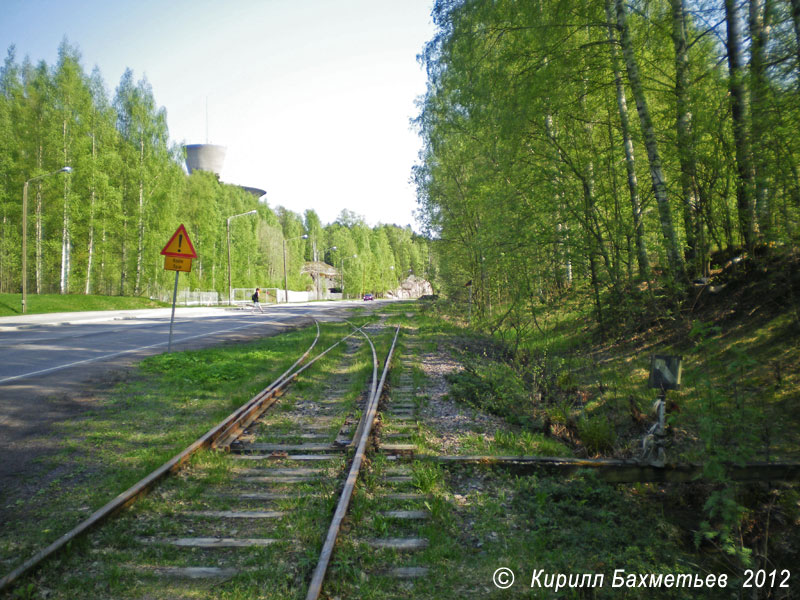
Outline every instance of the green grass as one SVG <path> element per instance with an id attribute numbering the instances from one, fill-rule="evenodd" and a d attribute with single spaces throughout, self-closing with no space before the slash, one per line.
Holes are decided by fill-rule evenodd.
<path id="1" fill-rule="evenodd" d="M 26 314 L 35 314 L 67 312 L 115 310 L 125 310 L 155 308 L 171 306 L 172 305 L 147 298 L 137 297 L 86 295 L 32 294 L 28 293 Z M 22 314 L 21 307 L 21 294 L 0 294 L 0 316 L 12 316 Z"/>
<path id="2" fill-rule="evenodd" d="M 513 349 L 517 341 L 508 333 L 496 332 L 493 338 L 459 330 L 451 308 L 434 305 L 425 307 L 418 330 L 450 331 L 462 341 L 457 354 L 466 369 L 450 377 L 451 397 L 506 419 L 509 423 L 539 431 L 547 421 L 555 426 L 553 431 L 570 436 L 591 455 L 638 456 L 644 424 L 654 422 L 651 407 L 658 394 L 647 386 L 651 353 L 683 355 L 683 385 L 681 391 L 668 393 L 676 409 L 669 417 L 673 426 L 670 452 L 673 460 L 703 461 L 707 434 L 727 437 L 726 442 L 745 445 L 751 460 L 797 460 L 800 456 L 800 362 L 800 329 L 793 311 L 749 320 L 726 321 L 701 323 L 679 318 L 625 338 L 602 341 L 592 336 L 592 316 L 574 293 L 559 304 L 542 308 L 538 315 L 539 329 L 518 343 L 516 360 L 496 347 Z"/>

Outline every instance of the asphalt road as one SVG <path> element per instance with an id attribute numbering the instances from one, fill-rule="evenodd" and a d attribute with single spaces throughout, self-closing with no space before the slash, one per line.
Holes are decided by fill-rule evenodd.
<path id="1" fill-rule="evenodd" d="M 56 372 L 80 369 L 125 355 L 145 356 L 166 351 L 169 341 L 170 309 L 81 313 L 63 313 L 55 315 L 35 315 L 0 319 L 0 398 L 6 384 L 39 377 Z M 240 309 L 208 308 L 177 308 L 173 329 L 172 348 L 178 350 L 210 344 L 215 339 L 222 340 L 236 333 L 267 334 L 314 319 L 342 318 L 347 308 L 364 304 L 356 302 L 317 303 L 264 306 L 264 314 Z"/>

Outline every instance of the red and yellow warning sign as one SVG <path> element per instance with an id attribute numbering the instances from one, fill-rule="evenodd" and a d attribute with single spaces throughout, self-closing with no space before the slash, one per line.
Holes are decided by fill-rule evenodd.
<path id="1" fill-rule="evenodd" d="M 190 259 L 198 257 L 183 224 L 182 223 L 162 250 L 161 254 L 167 257 L 173 257 Z"/>

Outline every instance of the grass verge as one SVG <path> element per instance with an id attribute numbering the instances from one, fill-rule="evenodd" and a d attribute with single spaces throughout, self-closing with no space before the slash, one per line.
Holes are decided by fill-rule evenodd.
<path id="1" fill-rule="evenodd" d="M 35 314 L 65 312 L 117 310 L 128 310 L 167 307 L 172 305 L 142 297 L 133 297 L 88 295 L 28 294 L 26 314 Z M 21 305 L 21 294 L 0 294 L 0 317 L 18 315 L 22 314 Z"/>

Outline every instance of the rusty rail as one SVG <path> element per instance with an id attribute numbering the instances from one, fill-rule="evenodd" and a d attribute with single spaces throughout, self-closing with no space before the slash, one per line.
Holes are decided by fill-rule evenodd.
<path id="1" fill-rule="evenodd" d="M 360 436 L 352 464 L 324 543 L 319 560 L 313 574 L 305 600 L 318 600 L 326 572 L 333 552 L 340 527 L 349 506 L 357 479 L 365 456 L 367 443 L 377 411 L 379 400 L 384 386 L 399 332 L 398 326 L 390 349 L 385 362 L 380 382 L 376 389 L 377 361 L 374 346 L 368 336 L 364 333 L 372 348 L 374 362 L 372 391 L 367 404 L 367 409 L 362 417 L 363 427 L 360 427 Z"/>
<path id="2" fill-rule="evenodd" d="M 634 460 L 606 459 L 590 459 L 526 456 L 437 456 L 429 458 L 444 466 L 473 465 L 482 465 L 494 468 L 500 468 L 522 475 L 543 471 L 563 475 L 572 473 L 580 469 L 588 469 L 596 473 L 600 479 L 612 483 L 635 483 L 660 482 L 683 483 L 702 481 L 703 464 L 668 464 L 663 467 L 655 467 L 642 464 Z M 754 463 L 742 465 L 727 465 L 727 476 L 734 481 L 800 481 L 800 463 Z M 423 460 L 426 457 L 416 457 Z"/>
<path id="3" fill-rule="evenodd" d="M 233 441 L 277 400 L 283 388 L 291 381 L 295 379 L 303 372 L 345 340 L 356 334 L 355 330 L 319 354 L 297 371 L 293 370 L 311 349 L 293 365 L 275 382 L 265 389 L 239 410 L 241 416 L 230 424 L 212 443 L 211 447 L 220 450 L 229 450 Z M 319 336 L 319 325 L 317 325 Z"/>

